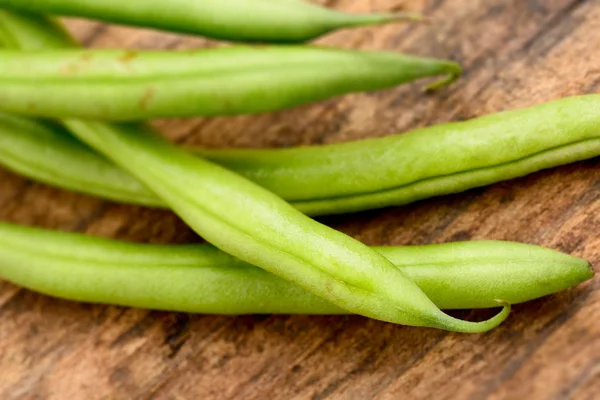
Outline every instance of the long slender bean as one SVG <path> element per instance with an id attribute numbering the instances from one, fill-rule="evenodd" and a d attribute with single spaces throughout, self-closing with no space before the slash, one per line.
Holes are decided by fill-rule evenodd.
<path id="1" fill-rule="evenodd" d="M 93 1 L 69 0 L 0 0 L 0 7 L 67 16 L 83 17 L 116 23 L 160 29 L 174 32 L 194 34 L 220 39 L 238 41 L 285 42 L 305 42 L 335 30 L 360 26 L 384 24 L 396 21 L 412 21 L 422 19 L 418 13 L 403 13 L 353 14 L 333 10 L 300 0 L 131 0 L 125 2 L 114 0 Z"/>
<path id="2" fill-rule="evenodd" d="M 274 150 L 192 150 L 203 157 L 243 175 L 292 203 L 299 210 L 310 215 L 333 214 L 408 203 L 433 196 L 457 192 L 529 174 L 544 169 L 600 155 L 600 94 L 566 98 L 524 109 L 499 113 L 463 122 L 445 124 L 417 130 L 406 134 L 332 145 Z M 162 207 L 162 201 L 131 176 L 72 137 L 61 127 L 0 114 L 0 163 L 32 178 L 65 188 L 130 203 Z M 73 168 L 66 169 L 62 166 L 70 164 Z"/>
<path id="3" fill-rule="evenodd" d="M 0 223 L 0 278 L 42 293 L 70 300 L 184 312 L 227 314 L 271 313 L 288 314 L 343 314 L 348 313 L 297 286 L 206 245 L 163 246 L 126 243 L 71 233 L 65 233 Z M 442 309 L 485 308 L 497 306 L 497 299 L 501 298 L 512 304 L 528 301 L 563 290 L 591 278 L 594 273 L 586 261 L 541 247 L 516 243 L 491 241 L 474 241 L 414 247 L 374 247 L 408 276 Z"/>
<path id="4" fill-rule="evenodd" d="M 163 51 L 95 50 L 66 49 L 46 51 L 24 52 L 6 50 L 0 51 L 0 109 L 7 112 L 58 118 L 66 117 L 120 121 L 129 121 L 155 118 L 250 114 L 283 109 L 314 102 L 349 93 L 388 88 L 421 78 L 445 74 L 450 76 L 432 86 L 436 87 L 451 82 L 460 74 L 460 66 L 451 62 L 410 56 L 388 52 L 364 51 L 302 46 L 234 46 L 190 51 Z"/>
<path id="5" fill-rule="evenodd" d="M 493 328 L 504 321 L 510 313 L 510 306 L 503 302 L 503 310 L 491 319 L 481 322 L 468 322 L 454 318 L 442 312 L 422 291 L 418 286 L 384 257 L 361 243 L 305 216 L 277 196 L 235 173 L 178 149 L 151 131 L 140 132 L 137 125 L 112 125 L 68 119 L 63 122 L 76 136 L 128 171 L 151 189 L 200 235 L 221 250 L 300 286 L 312 293 L 350 312 L 385 321 L 409 325 L 433 327 L 462 332 L 482 332 Z M 47 24 L 47 35 L 65 36 L 63 30 L 54 30 L 54 25 L 32 16 L 5 13 L 0 19 L 13 18 L 21 19 L 20 28 L 11 31 L 11 36 L 27 38 L 38 33 L 40 25 Z M 72 40 L 65 38 L 64 47 L 72 46 Z M 28 22 L 33 26 L 32 30 L 25 29 Z"/>

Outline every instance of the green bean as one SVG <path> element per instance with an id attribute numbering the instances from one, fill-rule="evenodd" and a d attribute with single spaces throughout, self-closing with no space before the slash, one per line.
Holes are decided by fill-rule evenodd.
<path id="1" fill-rule="evenodd" d="M 388 267 L 389 261 L 350 238 L 305 217 L 278 197 L 229 171 L 179 150 L 158 137 L 122 126 L 117 130 L 112 127 L 79 121 L 67 120 L 66 124 L 76 135 L 130 172 L 158 194 L 171 208 L 199 234 L 222 250 L 301 286 L 315 294 L 351 312 L 386 321 L 410 325 L 429 326 L 465 332 L 476 332 L 491 329 L 506 317 L 508 308 L 492 320 L 479 324 L 455 320 L 436 311 L 428 298 L 412 287 L 414 283 L 401 273 Z"/>
<path id="2" fill-rule="evenodd" d="M 128 173 L 74 137 L 61 125 L 52 122 L 26 118 L 0 113 L 0 164 L 27 177 L 49 184 L 74 191 L 93 195 L 117 201 L 155 207 L 156 206 L 165 207 L 164 202 Z"/>
<path id="3" fill-rule="evenodd" d="M 32 52 L 0 51 L 0 109 L 7 112 L 58 118 L 67 117 L 104 120 L 127 121 L 157 118 L 250 114 L 283 109 L 310 103 L 353 92 L 390 88 L 420 78 L 446 74 L 451 75 L 433 86 L 438 87 L 456 79 L 460 72 L 459 65 L 446 61 L 415 57 L 389 52 L 348 50 L 320 47 L 273 46 L 269 47 L 234 46 L 187 51 L 158 51 L 90 50 L 70 49 Z"/>
<path id="4" fill-rule="evenodd" d="M 398 21 L 418 21 L 423 17 L 415 13 L 399 13 L 353 14 L 336 11 L 303 1 L 297 0 L 131 0 L 125 2 L 113 0 L 92 1 L 69 0 L 0 0 L 0 7 L 26 11 L 89 18 L 108 22 L 159 29 L 173 32 L 194 34 L 219 39 L 235 41 L 266 42 L 305 42 L 339 29 L 370 25 L 378 25 Z"/>
<path id="5" fill-rule="evenodd" d="M 228 314 L 343 314 L 348 313 L 297 286 L 206 245 L 183 245 L 171 246 L 132 244 L 71 233 L 64 233 L 0 223 L 0 278 L 38 292 L 69 300 L 181 312 Z M 442 309 L 487 308 L 497 306 L 497 299 L 501 298 L 513 304 L 531 300 L 560 291 L 589 279 L 594 275 L 587 261 L 537 246 L 507 242 L 481 241 L 410 247 L 374 247 L 412 279 Z"/>
<path id="6" fill-rule="evenodd" d="M 422 291 L 415 283 L 383 256 L 359 242 L 305 216 L 280 198 L 243 177 L 221 167 L 182 151 L 151 131 L 141 132 L 138 125 L 113 125 L 69 119 L 62 121 L 76 136 L 128 171 L 153 191 L 195 231 L 219 249 L 253 265 L 260 267 L 350 312 L 385 321 L 407 325 L 433 327 L 461 332 L 482 332 L 493 328 L 504 321 L 510 313 L 510 306 L 500 299 L 503 309 L 494 317 L 484 322 L 468 322 L 454 318 L 442 312 Z M 43 19 L 25 15 L 5 14 L 0 19 L 11 18 L 21 19 L 20 28 L 10 31 L 13 37 L 37 35 L 39 25 L 44 23 Z M 53 25 L 47 23 L 47 35 L 65 36 L 62 30 L 53 30 Z M 71 46 L 72 40 L 65 39 L 64 47 Z M 29 22 L 35 29 L 25 29 Z"/>
<path id="7" fill-rule="evenodd" d="M 562 99 L 525 109 L 503 112 L 463 122 L 445 124 L 417 130 L 406 134 L 332 145 L 274 150 L 192 150 L 203 157 L 243 175 L 292 203 L 300 211 L 312 216 L 348 212 L 404 204 L 430 197 L 457 192 L 529 174 L 539 170 L 594 157 L 600 155 L 600 95 L 595 94 Z M 34 179 L 69 189 L 124 202 L 152 206 L 163 206 L 162 201 L 130 175 L 73 138 L 62 128 L 0 114 L 0 163 Z M 70 163 L 74 168 L 63 168 Z"/>

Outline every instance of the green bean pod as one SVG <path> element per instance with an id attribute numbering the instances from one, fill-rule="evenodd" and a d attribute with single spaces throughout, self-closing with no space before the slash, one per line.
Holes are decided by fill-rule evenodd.
<path id="1" fill-rule="evenodd" d="M 387 206 L 401 205 L 429 197 L 458 192 L 600 155 L 600 94 L 566 98 L 524 109 L 504 112 L 467 121 L 440 125 L 392 136 L 331 145 L 273 150 L 192 150 L 203 157 L 241 174 L 285 199 L 302 212 L 313 216 L 358 211 Z M 62 127 L 23 118 L 0 114 L 0 163 L 25 175 L 52 185 L 128 203 L 163 207 L 164 203 L 136 179 L 75 139 Z M 64 169 L 69 163 L 74 168 Z"/>
<path id="2" fill-rule="evenodd" d="M 276 196 L 236 174 L 176 148 L 150 132 L 127 131 L 127 126 L 115 127 L 79 121 L 69 120 L 64 123 L 80 138 L 126 169 L 158 194 L 184 221 L 209 242 L 226 252 L 300 286 L 322 298 L 351 312 L 386 321 L 410 325 L 434 327 L 463 332 L 478 332 L 490 329 L 506 318 L 509 307 L 492 319 L 482 323 L 460 321 L 441 313 L 410 279 L 392 266 L 388 260 L 347 236 L 306 217 Z"/>
<path id="3" fill-rule="evenodd" d="M 71 0 L 0 0 L 0 7 L 26 11 L 94 19 L 106 22 L 158 29 L 174 32 L 198 35 L 218 39 L 234 41 L 283 43 L 294 43 L 305 42 L 339 29 L 371 25 L 379 25 L 399 21 L 417 21 L 422 19 L 421 15 L 414 13 L 395 13 L 353 14 L 336 11 L 307 2 L 298 0 L 131 0 L 125 2 L 114 0 L 91 1 Z"/>
<path id="4" fill-rule="evenodd" d="M 470 322 L 457 319 L 442 312 L 415 283 L 383 256 L 359 242 L 307 217 L 280 198 L 243 177 L 224 168 L 182 151 L 151 131 L 139 131 L 139 125 L 113 125 L 69 119 L 62 121 L 76 136 L 128 171 L 153 191 L 194 230 L 219 249 L 253 265 L 260 267 L 350 312 L 385 321 L 407 325 L 432 327 L 460 332 L 482 332 L 492 329 L 504 321 L 510 313 L 510 305 L 498 298 L 504 309 L 494 317 L 484 322 Z M 32 16 L 5 13 L 0 19 L 13 18 L 20 20 L 19 28 L 10 32 L 13 38 L 23 37 L 22 43 L 30 42 L 29 36 L 37 36 L 40 24 L 47 24 L 47 35 L 65 36 L 63 30 L 53 30 L 54 25 Z M 64 38 L 64 47 L 70 46 L 73 40 Z M 29 22 L 31 30 L 25 28 Z"/>
<path id="5" fill-rule="evenodd" d="M 167 246 L 127 243 L 77 234 L 51 231 L 0 223 L 0 278 L 41 293 L 69 300 L 161 310 L 209 314 L 343 314 L 347 312 L 297 286 L 206 245 L 189 245 Z M 392 262 L 408 276 L 442 309 L 496 308 L 499 297 L 513 304 L 531 300 L 561 291 L 591 278 L 594 272 L 585 260 L 533 245 L 495 241 L 473 241 L 414 247 L 379 247 L 373 248 Z"/>
<path id="6" fill-rule="evenodd" d="M 0 109 L 7 112 L 58 118 L 66 117 L 118 121 L 127 121 L 158 118 L 249 114 L 279 110 L 310 103 L 349 93 L 390 88 L 416 79 L 444 74 L 450 74 L 438 86 L 454 80 L 460 73 L 460 66 L 451 62 L 410 56 L 388 52 L 348 50 L 320 47 L 273 46 L 269 47 L 234 46 L 218 48 L 176 52 L 172 51 L 88 50 L 73 49 L 27 52 L 0 50 Z"/>
<path id="7" fill-rule="evenodd" d="M 0 164 L 29 178 L 72 191 L 88 194 L 116 201 L 154 207 L 167 207 L 164 202 L 126 171 L 120 168 L 103 156 L 84 144 L 68 132 L 62 125 L 49 121 L 44 121 L 0 113 Z"/>

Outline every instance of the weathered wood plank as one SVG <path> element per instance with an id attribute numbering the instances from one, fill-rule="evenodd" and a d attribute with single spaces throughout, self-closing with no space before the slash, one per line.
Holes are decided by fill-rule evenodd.
<path id="1" fill-rule="evenodd" d="M 129 398 L 179 399 L 184 398 L 384 398 L 513 399 L 596 398 L 600 385 L 600 290 L 597 278 L 579 288 L 516 307 L 510 321 L 491 333 L 469 336 L 391 325 L 356 317 L 253 316 L 243 317 L 200 316 L 78 304 L 44 297 L 0 281 L 0 399 Z M 390 26 L 337 33 L 319 42 L 347 47 L 392 49 L 460 61 L 465 67 L 465 79 L 437 95 L 422 95 L 420 83 L 386 91 L 351 96 L 293 110 L 257 116 L 156 122 L 170 139 L 182 143 L 213 147 L 283 147 L 382 136 L 421 126 L 535 104 L 565 96 L 597 91 L 600 86 L 600 2 L 596 0 L 406 0 L 329 0 L 329 6 L 352 11 L 389 10 L 404 7 L 424 11 L 434 19 L 430 26 Z M 596 236 L 600 222 L 600 160 L 591 160 L 465 193 L 421 202 L 405 207 L 321 219 L 325 222 L 371 245 L 419 244 L 472 239 L 505 239 L 541 244 L 600 262 L 600 240 Z M 169 212 L 112 204 L 33 183 L 0 168 L 0 220 L 143 242 L 182 243 L 198 241 L 197 236 Z M 70 19 L 68 24 L 85 44 L 95 47 L 165 48 L 176 49 L 215 44 L 205 40 Z M 458 316 L 484 318 L 488 312 L 457 312 Z"/>

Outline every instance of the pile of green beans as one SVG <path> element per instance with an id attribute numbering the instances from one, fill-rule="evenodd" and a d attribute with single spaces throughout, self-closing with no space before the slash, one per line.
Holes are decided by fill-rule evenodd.
<path id="1" fill-rule="evenodd" d="M 103 21 L 205 36 L 217 39 L 251 42 L 290 43 L 308 41 L 338 29 L 369 25 L 376 25 L 399 21 L 421 21 L 421 15 L 414 13 L 388 13 L 359 15 L 334 11 L 314 4 L 299 0 L 129 0 L 125 2 L 116 0 L 88 1 L 74 0 L 0 0 L 0 7 L 68 16 L 92 18 Z"/>
<path id="2" fill-rule="evenodd" d="M 157 195 L 194 230 L 210 243 L 223 251 L 302 287 L 308 291 L 350 312 L 393 323 L 475 333 L 490 330 L 504 321 L 510 312 L 510 305 L 502 301 L 503 310 L 494 317 L 482 322 L 470 322 L 457 319 L 442 312 L 423 292 L 417 285 L 383 256 L 359 242 L 307 217 L 280 198 L 243 177 L 177 148 L 149 129 L 140 132 L 139 125 L 115 125 L 83 120 L 67 119 L 62 121 L 72 133 L 137 178 Z M 16 45 L 23 49 L 36 49 L 40 42 L 66 48 L 73 46 L 73 40 L 61 29 L 54 29 L 55 23 L 36 16 L 5 13 L 0 18 L 0 23 Z M 34 61 L 36 54 L 44 59 L 51 58 L 53 53 L 37 51 L 23 54 L 33 62 L 30 66 L 41 71 L 44 67 Z M 12 25 L 1 22 L 8 18 L 19 19 L 18 29 L 11 29 Z M 97 69 L 98 76 L 108 76 L 108 72 Z M 13 52 L 7 58 L 20 57 L 19 53 Z M 37 98 L 29 88 L 28 96 Z M 59 57 L 70 52 L 57 52 Z M 39 26 L 46 26 L 42 33 Z"/>
<path id="3" fill-rule="evenodd" d="M 467 121 L 420 129 L 403 135 L 326 146 L 280 150 L 185 150 L 172 145 L 146 124 L 127 122 L 160 117 L 248 114 L 287 108 L 353 92 L 387 88 L 417 79 L 444 74 L 449 76 L 429 88 L 439 88 L 460 76 L 460 67 L 453 62 L 388 53 L 294 46 L 239 46 L 183 52 L 143 52 L 77 49 L 77 44 L 55 19 L 27 12 L 0 10 L 0 42 L 10 50 L 0 50 L 0 111 L 22 115 L 0 114 L 0 163 L 27 176 L 62 187 L 131 203 L 170 208 L 212 245 L 174 246 L 140 245 L 0 223 L 0 277 L 42 293 L 73 300 L 177 311 L 228 314 L 262 313 L 357 314 L 389 322 L 473 333 L 488 331 L 503 322 L 510 313 L 510 305 L 551 294 L 590 279 L 594 275 L 589 262 L 534 245 L 486 241 L 415 247 L 371 248 L 307 217 L 403 204 L 435 195 L 460 191 L 597 155 L 599 95 L 580 96 Z M 96 3 L 67 0 L 21 2 L 0 0 L 0 7 L 84 17 L 243 41 L 291 42 L 308 40 L 338 28 L 393 20 L 391 15 L 351 16 L 294 0 L 242 0 L 194 2 L 179 0 L 193 8 L 164 11 L 165 1 L 131 2 L 126 6 L 110 1 Z M 503 307 L 497 315 L 483 322 L 462 321 L 446 314 L 440 309 Z M 240 17 L 230 18 L 225 11 L 234 5 Z M 24 116 L 60 118 L 59 122 L 31 119 Z M 271 14 L 257 15 L 268 4 Z M 249 15 L 238 12 L 248 6 Z"/>
<path id="4" fill-rule="evenodd" d="M 504 112 L 467 121 L 439 125 L 389 137 L 321 146 L 271 150 L 221 150 L 189 149 L 193 153 L 243 175 L 286 200 L 303 213 L 313 216 L 366 210 L 381 207 L 400 205 L 431 197 L 458 192 L 600 155 L 600 95 L 595 94 L 565 98 L 525 109 Z M 113 200 L 140 205 L 164 207 L 165 203 L 131 175 L 76 139 L 60 125 L 0 113 L 0 163 L 26 176 L 56 186 Z M 68 170 L 62 165 L 72 165 Z"/>
<path id="5" fill-rule="evenodd" d="M 288 282 L 207 245 L 189 245 L 169 246 L 126 243 L 71 233 L 64 233 L 0 223 L 0 277 L 38 292 L 71 300 L 183 312 L 230 314 L 276 313 L 281 314 L 347 314 L 344 310 Z M 408 276 L 442 309 L 496 308 L 498 298 L 514 305 L 560 291 L 589 279 L 593 274 L 587 261 L 533 245 L 495 241 L 474 241 L 437 245 L 406 247 L 378 247 L 374 248 Z"/>

